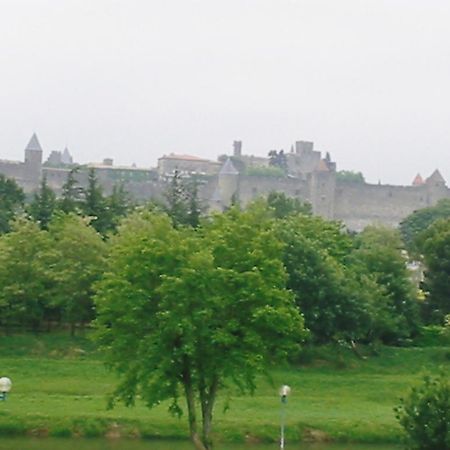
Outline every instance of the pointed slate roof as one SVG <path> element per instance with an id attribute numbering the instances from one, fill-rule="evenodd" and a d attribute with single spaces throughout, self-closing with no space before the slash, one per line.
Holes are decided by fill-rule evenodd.
<path id="1" fill-rule="evenodd" d="M 34 132 L 25 150 L 42 151 L 42 149 L 36 134 Z"/>
<path id="2" fill-rule="evenodd" d="M 427 178 L 426 182 L 429 183 L 434 182 L 432 183 L 441 184 L 445 184 L 445 180 L 444 179 L 440 173 L 438 169 L 436 169 L 429 178 Z"/>
<path id="3" fill-rule="evenodd" d="M 228 158 L 220 170 L 219 175 L 238 175 L 239 173 L 234 166 L 230 158 Z"/>
<path id="4" fill-rule="evenodd" d="M 61 158 L 62 163 L 67 164 L 71 164 L 73 163 L 73 159 L 69 151 L 67 145 L 63 150 Z"/>
<path id="5" fill-rule="evenodd" d="M 419 172 L 415 177 L 412 183 L 413 186 L 420 186 L 424 184 L 424 181 Z"/>

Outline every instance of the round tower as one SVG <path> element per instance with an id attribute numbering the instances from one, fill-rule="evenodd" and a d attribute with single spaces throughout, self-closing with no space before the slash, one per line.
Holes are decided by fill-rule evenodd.
<path id="1" fill-rule="evenodd" d="M 41 175 L 42 163 L 42 156 L 43 152 L 37 136 L 35 132 L 31 138 L 25 150 L 25 155 L 23 179 L 25 187 L 25 192 L 30 192 L 38 188 Z"/>
<path id="2" fill-rule="evenodd" d="M 222 167 L 218 175 L 218 193 L 220 197 L 222 206 L 224 208 L 228 207 L 231 205 L 233 197 L 236 197 L 238 193 L 238 189 L 239 173 L 234 166 L 230 158 L 228 158 Z"/>

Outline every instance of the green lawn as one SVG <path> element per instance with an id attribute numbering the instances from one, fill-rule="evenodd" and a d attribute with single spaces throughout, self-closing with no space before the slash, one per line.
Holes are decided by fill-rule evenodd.
<path id="1" fill-rule="evenodd" d="M 274 369 L 271 373 L 273 384 L 261 377 L 255 396 L 240 396 L 235 392 L 229 392 L 230 409 L 225 413 L 226 393 L 221 396 L 216 409 L 214 428 L 217 438 L 226 441 L 261 440 L 277 440 L 280 416 L 279 385 L 288 384 L 293 388 L 287 407 L 287 437 L 292 440 L 329 437 L 337 441 L 382 442 L 397 442 L 400 437 L 400 430 L 394 417 L 393 406 L 426 371 L 437 372 L 441 366 L 448 371 L 450 364 L 450 348 L 431 347 L 427 348 L 382 348 L 377 356 L 369 356 L 367 360 L 361 360 L 345 349 L 323 349 L 311 351 L 303 357 L 303 363 L 297 367 Z M 0 337 L 0 376 L 9 376 L 13 382 L 13 389 L 7 401 L 0 403 L 0 435 L 29 433 L 39 435 L 67 436 L 74 435 L 99 436 L 107 433 L 128 436 L 185 438 L 187 434 L 186 418 L 179 420 L 168 415 L 165 403 L 151 411 L 139 402 L 133 409 L 119 405 L 111 411 L 106 410 L 106 397 L 115 385 L 116 376 L 106 370 L 98 353 L 87 339 L 55 335 L 45 335 L 38 338 L 29 336 Z"/>

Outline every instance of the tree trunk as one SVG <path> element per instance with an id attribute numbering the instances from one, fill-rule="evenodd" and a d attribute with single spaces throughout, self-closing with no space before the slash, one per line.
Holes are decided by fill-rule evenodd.
<path id="1" fill-rule="evenodd" d="M 186 369 L 183 375 L 183 380 L 187 405 L 188 413 L 189 426 L 191 439 L 197 450 L 208 450 L 208 449 L 199 437 L 197 429 L 196 408 L 195 400 L 195 396 L 189 371 Z"/>
<path id="2" fill-rule="evenodd" d="M 210 435 L 212 422 L 213 410 L 214 405 L 218 386 L 218 382 L 215 377 L 212 382 L 207 391 L 203 388 L 201 395 L 202 422 L 202 437 L 206 447 L 208 450 L 212 448 L 212 444 Z"/>

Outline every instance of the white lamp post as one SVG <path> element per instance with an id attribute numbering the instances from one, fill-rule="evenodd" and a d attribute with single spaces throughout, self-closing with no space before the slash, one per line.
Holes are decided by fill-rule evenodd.
<path id="1" fill-rule="evenodd" d="M 0 401 L 6 400 L 7 394 L 11 389 L 12 384 L 11 380 L 7 377 L 1 377 L 0 380 Z"/>
<path id="2" fill-rule="evenodd" d="M 281 401 L 281 426 L 280 449 L 284 449 L 285 447 L 285 438 L 284 434 L 285 424 L 285 417 L 286 409 L 287 397 L 290 393 L 291 392 L 291 388 L 287 385 L 283 385 L 280 389 L 279 393 Z"/>

